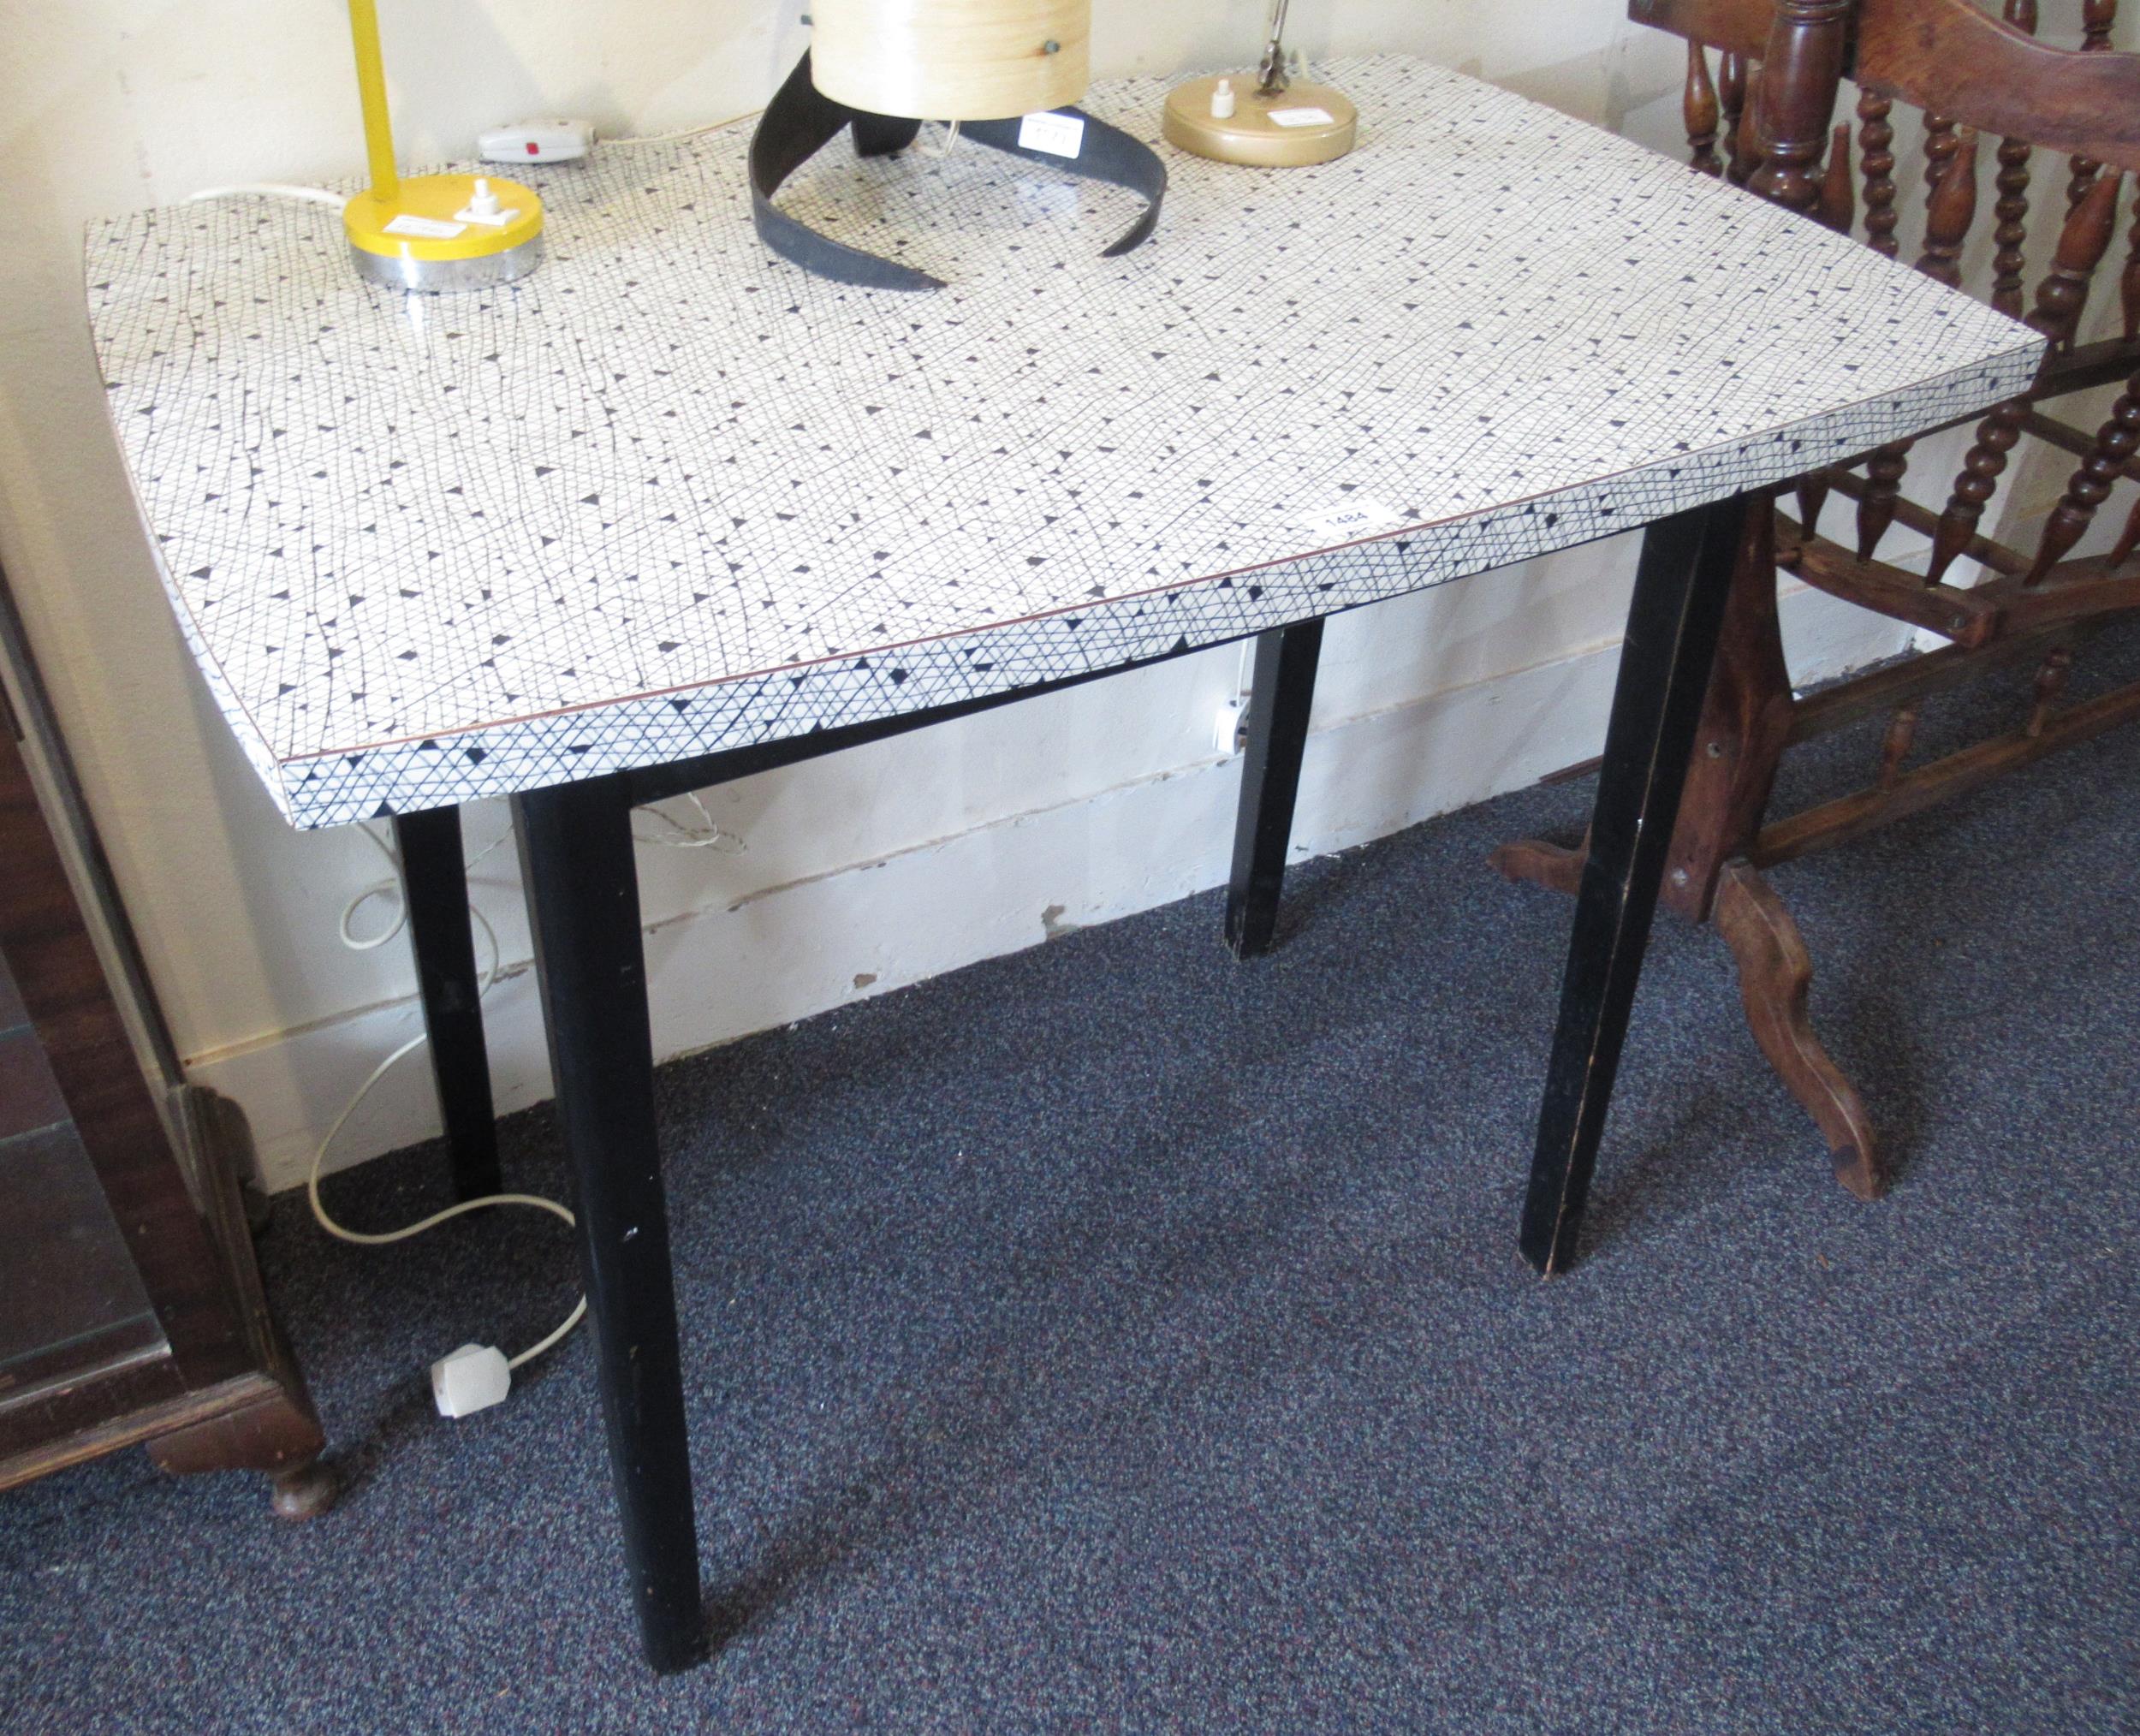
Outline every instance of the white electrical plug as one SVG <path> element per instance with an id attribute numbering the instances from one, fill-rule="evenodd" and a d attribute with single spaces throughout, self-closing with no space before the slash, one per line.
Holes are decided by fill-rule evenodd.
<path id="1" fill-rule="evenodd" d="M 587 157 L 596 141 L 595 129 L 586 122 L 568 119 L 525 122 L 483 132 L 478 140 L 478 153 L 484 160 L 499 163 L 540 163 L 578 160 Z"/>
<path id="2" fill-rule="evenodd" d="M 436 1405 L 442 1417 L 458 1418 L 498 1404 L 507 1397 L 511 1385 L 510 1367 L 502 1352 L 496 1347 L 470 1343 L 431 1364 L 431 1376 Z"/>

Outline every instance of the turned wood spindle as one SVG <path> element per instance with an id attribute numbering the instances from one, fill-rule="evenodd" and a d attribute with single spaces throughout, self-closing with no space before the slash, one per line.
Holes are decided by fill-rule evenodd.
<path id="1" fill-rule="evenodd" d="M 1917 271 L 1949 288 L 1960 288 L 1959 257 L 1977 210 L 1978 137 L 1973 128 L 1959 129 L 1943 156 L 1943 177 L 1934 193 L 1928 217 L 1924 247 L 1917 263 Z M 1882 445 L 1866 462 L 1867 484 L 1857 511 L 1858 552 L 1861 559 L 1871 559 L 1893 521 L 1913 442 L 1905 441 Z"/>
<path id="2" fill-rule="evenodd" d="M 1793 484 L 1804 539 L 1809 541 L 1816 534 L 1818 520 L 1833 486 L 1824 473 L 1809 472 L 1799 476 Z"/>
<path id="3" fill-rule="evenodd" d="M 1818 221 L 1837 233 L 1847 236 L 1852 231 L 1855 216 L 1855 192 L 1851 152 L 1852 128 L 1846 124 L 1839 124 L 1834 129 L 1816 207 Z"/>
<path id="4" fill-rule="evenodd" d="M 1974 128 L 1959 128 L 1947 153 L 1942 179 L 1934 189 L 1929 205 L 1924 248 L 1917 265 L 1918 271 L 1949 288 L 1961 288 L 1960 257 L 1977 210 L 1978 137 Z"/>
<path id="5" fill-rule="evenodd" d="M 2090 290 L 2094 272 L 2107 253 L 2116 230 L 2122 172 L 2099 176 L 2069 218 L 2049 274 L 2038 289 L 2038 306 L 2056 320 L 2056 330 L 2043 328 L 2059 349 L 2069 348 L 2073 344 Z"/>
<path id="6" fill-rule="evenodd" d="M 1920 716 L 1921 702 L 1912 701 L 1899 707 L 1892 714 L 1882 740 L 1877 782 L 1883 790 L 1893 786 L 1914 742 L 1914 738 Z"/>
<path id="7" fill-rule="evenodd" d="M 1955 121 L 1947 116 L 1929 112 L 1924 115 L 1923 173 L 1928 205 L 1935 194 L 1959 144 Z"/>
<path id="8" fill-rule="evenodd" d="M 2101 176 L 2064 225 L 2053 266 L 2040 287 L 2027 323 L 2057 345 L 2067 343 L 2085 301 L 2089 280 L 2107 251 L 2114 230 L 2120 175 Z M 2025 401 L 2015 401 L 1999 406 L 1981 424 L 1935 532 L 1927 582 L 1938 583 L 1952 562 L 1966 549 L 2019 435 Z"/>
<path id="9" fill-rule="evenodd" d="M 1890 122 L 1892 100 L 1870 89 L 1861 89 L 1857 107 L 1868 244 L 1888 259 L 1896 258 L 1899 250 L 1895 233 L 1899 219 L 1894 206 L 1898 191 L 1893 175 L 1898 162 L 1892 148 L 1895 134 Z"/>
<path id="10" fill-rule="evenodd" d="M 2083 17 L 2084 36 L 2081 52 L 2106 52 L 2111 50 L 2111 35 L 2116 21 L 2117 0 L 2084 0 Z M 2068 211 L 2077 209 L 2096 178 L 2101 165 L 2087 157 L 2077 154 L 2069 159 Z"/>
<path id="11" fill-rule="evenodd" d="M 1757 92 L 1757 110 L 1762 159 L 1748 182 L 1754 192 L 1788 209 L 1810 213 L 1818 205 L 1822 182 L 1814 171 L 1824 146 L 1842 68 L 1852 0 L 1776 0 Z"/>
<path id="12" fill-rule="evenodd" d="M 1757 64 L 1750 69 L 1747 97 L 1737 136 L 1739 157 L 1739 182 L 1750 187 L 1765 158 L 1763 108 L 1763 100 L 1760 67 Z"/>
<path id="13" fill-rule="evenodd" d="M 1749 79 L 1746 58 L 1736 51 L 1727 51 L 1721 56 L 1719 68 L 1719 96 L 1725 127 L 1723 147 L 1727 178 L 1737 185 L 1744 185 L 1752 167 L 1743 149 L 1742 128 Z"/>
<path id="14" fill-rule="evenodd" d="M 2140 545 L 2140 501 L 2136 501 L 2130 513 L 2127 522 L 2108 559 L 2107 565 L 2113 569 L 2125 562 Z"/>
<path id="15" fill-rule="evenodd" d="M 1870 560 L 1892 523 L 1914 442 L 1905 441 L 1885 444 L 1870 454 L 1866 461 L 1866 487 L 1858 502 L 1857 514 L 1857 551 L 1860 559 Z"/>
<path id="16" fill-rule="evenodd" d="M 2018 318 L 2023 313 L 2031 147 L 2027 141 L 2009 137 L 2001 140 L 1997 151 L 1998 172 L 1994 181 L 1999 195 L 1993 211 L 1998 223 L 1994 233 L 1995 247 L 1992 306 L 2009 317 Z"/>
<path id="17" fill-rule="evenodd" d="M 2072 651 L 2062 645 L 2048 651 L 2039 667 L 2033 685 L 2031 710 L 2024 732 L 2030 738 L 2040 736 L 2049 718 L 2050 712 L 2066 690 L 2072 665 Z"/>
<path id="18" fill-rule="evenodd" d="M 2024 580 L 2024 586 L 2036 586 L 2080 538 L 2140 445 L 2140 372 L 2133 374 L 2096 437 L 2093 449 L 2073 473 L 2066 491 L 2046 523 L 2034 562 Z"/>
<path id="19" fill-rule="evenodd" d="M 2126 263 L 2121 277 L 2121 297 L 2123 318 L 2123 336 L 2128 343 L 2140 337 L 2140 178 L 2137 178 L 2133 221 Z"/>
<path id="20" fill-rule="evenodd" d="M 1713 177 L 1722 174 L 1722 162 L 1716 151 L 1720 118 L 1719 98 L 1709 70 L 1706 51 L 1701 44 L 1691 39 L 1687 45 L 1687 66 L 1683 96 L 1683 117 L 1690 149 L 1690 166 Z"/>
<path id="21" fill-rule="evenodd" d="M 2024 312 L 2025 253 L 2032 147 L 2025 139 L 2003 137 L 1997 150 L 1998 171 L 1994 182 L 1999 196 L 1993 211 L 1996 220 L 1992 305 L 1999 311 L 2018 319 Z M 2032 36 L 2038 27 L 2037 0 L 2006 0 L 2004 13 L 2006 22 Z"/>

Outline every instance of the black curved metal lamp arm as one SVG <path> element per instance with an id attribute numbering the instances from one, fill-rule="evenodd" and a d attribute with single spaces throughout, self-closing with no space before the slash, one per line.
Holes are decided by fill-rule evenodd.
<path id="1" fill-rule="evenodd" d="M 881 124 L 887 117 L 865 116 L 821 94 L 812 82 L 807 51 L 764 112 L 752 136 L 748 158 L 754 223 L 761 240 L 772 251 L 816 275 L 863 287 L 916 291 L 944 287 L 942 280 L 829 238 L 780 210 L 772 201 L 779 186 L 851 123 L 857 123 L 857 143 L 872 155 L 897 149 L 890 128 Z"/>
<path id="2" fill-rule="evenodd" d="M 822 94 L 813 83 L 807 51 L 763 114 L 751 141 L 749 161 L 754 224 L 768 248 L 818 276 L 866 288 L 921 291 L 945 287 L 942 279 L 828 237 L 781 210 L 773 201 L 780 185 L 850 125 L 858 152 L 865 157 L 891 154 L 913 142 L 921 122 L 852 109 Z M 1146 211 L 1102 256 L 1119 257 L 1144 242 L 1156 228 L 1168 177 L 1164 164 L 1149 146 L 1075 107 L 1056 111 L 1085 122 L 1080 152 L 1075 159 L 1023 147 L 1018 143 L 1023 118 L 966 122 L 964 134 L 993 149 L 1126 188 L 1146 199 Z"/>

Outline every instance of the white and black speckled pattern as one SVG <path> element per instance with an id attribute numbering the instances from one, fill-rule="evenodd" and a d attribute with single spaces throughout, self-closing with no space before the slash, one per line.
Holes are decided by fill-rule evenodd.
<path id="1" fill-rule="evenodd" d="M 669 146 L 616 149 L 544 176 L 550 259 L 525 284 L 473 297 L 402 297 L 354 278 L 330 209 L 252 200 L 154 211 L 98 224 L 88 238 L 89 302 L 114 418 L 181 623 L 233 727 L 292 820 L 308 827 L 502 794 L 906 711 L 1207 643 L 1494 568 L 1858 452 L 2007 397 L 2034 372 L 2042 343 L 2023 328 L 1804 221 L 1525 99 L 1418 62 L 1383 57 L 1333 68 L 1368 117 L 1360 149 L 1332 165 L 1272 175 L 1168 152 L 1174 182 L 1158 235 L 1126 259 L 1096 257 L 1136 207 L 1132 196 L 978 149 L 862 165 L 831 150 L 786 195 L 820 225 L 952 279 L 930 295 L 862 291 L 813 279 L 764 253 L 752 231 L 743 162 L 747 122 Z M 1333 551 L 1317 514 L 1376 501 L 1406 521 L 1386 538 Z M 1160 80 L 1099 86 L 1090 106 L 1155 141 Z"/>

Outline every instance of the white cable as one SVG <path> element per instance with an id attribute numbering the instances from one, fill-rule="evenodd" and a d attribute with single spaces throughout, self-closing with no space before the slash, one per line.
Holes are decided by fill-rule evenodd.
<path id="1" fill-rule="evenodd" d="M 326 1233 L 348 1243 L 377 1246 L 408 1240 L 472 1210 L 503 1204 L 545 1210 L 571 1226 L 576 1222 L 570 1210 L 546 1198 L 522 1193 L 498 1193 L 454 1204 L 407 1226 L 389 1232 L 366 1233 L 351 1229 L 336 1221 L 324 1207 L 319 1186 L 325 1157 L 333 1143 L 376 1086 L 397 1063 L 427 1043 L 427 1035 L 420 1032 L 391 1052 L 375 1067 L 330 1127 L 315 1152 L 307 1175 L 307 1197 L 315 1219 Z M 357 828 L 395 870 L 394 877 L 365 886 L 345 903 L 337 924 L 342 943 L 354 951 L 369 951 L 384 945 L 403 931 L 407 923 L 407 901 L 396 852 L 367 824 Z M 704 823 L 703 829 L 692 829 L 655 806 L 643 811 L 675 833 L 674 837 L 635 836 L 640 842 L 675 848 L 725 848 L 730 854 L 743 848 L 743 841 L 719 827 L 697 793 L 685 795 Z M 396 902 L 394 920 L 376 936 L 360 939 L 351 930 L 355 913 L 372 899 L 389 897 Z M 584 1293 L 565 1320 L 545 1337 L 507 1361 L 508 1369 L 516 1369 L 556 1346 L 580 1323 L 587 1310 Z M 467 911 L 488 942 L 489 963 L 479 984 L 479 1005 L 496 981 L 501 950 L 492 924 L 471 901 Z M 467 862 L 465 871 L 473 870 L 504 843 L 509 829 Z"/>
<path id="2" fill-rule="evenodd" d="M 396 877 L 372 883 L 354 895 L 345 905 L 340 916 L 339 932 L 342 945 L 354 951 L 368 951 L 383 946 L 400 934 L 407 925 L 407 905 L 398 872 Z M 375 936 L 361 940 L 352 932 L 351 923 L 358 911 L 372 898 L 390 896 L 395 900 L 395 912 L 393 922 Z M 395 864 L 393 852 L 367 825 L 360 824 L 357 831 L 384 855 L 390 865 Z"/>
<path id="3" fill-rule="evenodd" d="M 420 1032 L 389 1054 L 373 1069 L 332 1124 L 313 1155 L 306 1181 L 308 1198 L 314 1218 L 326 1233 L 348 1243 L 376 1247 L 410 1239 L 468 1212 L 491 1206 L 518 1206 L 544 1210 L 573 1226 L 576 1219 L 568 1208 L 546 1198 L 523 1193 L 502 1192 L 455 1204 L 409 1225 L 388 1232 L 369 1233 L 351 1229 L 336 1221 L 325 1208 L 319 1187 L 324 1160 L 331 1144 L 372 1091 L 395 1064 L 427 1043 L 427 1035 Z M 374 896 L 388 892 L 401 896 L 399 878 L 365 888 L 345 905 L 340 924 L 344 943 L 357 950 L 371 950 L 401 931 L 407 921 L 406 900 L 403 896 L 394 923 L 381 936 L 360 942 L 351 937 L 348 923 L 357 908 Z M 583 1293 L 564 1321 L 538 1342 L 507 1360 L 508 1369 L 516 1369 L 559 1343 L 584 1318 L 587 1303 Z M 496 980 L 501 954 L 494 927 L 472 901 L 467 911 L 489 942 L 489 961 L 479 984 L 479 1005 Z M 367 825 L 358 828 L 398 870 L 395 852 Z M 502 835 L 467 865 L 473 868 L 502 842 Z"/>
<path id="4" fill-rule="evenodd" d="M 724 830 L 713 818 L 697 793 L 687 793 L 683 799 L 690 803 L 703 823 L 703 829 L 693 829 L 680 822 L 657 806 L 649 806 L 639 810 L 670 829 L 675 836 L 650 836 L 634 831 L 635 841 L 657 847 L 688 849 L 719 848 L 725 853 L 740 853 L 745 847 L 743 839 Z"/>
<path id="5" fill-rule="evenodd" d="M 346 948 L 357 951 L 371 951 L 389 942 L 403 930 L 407 923 L 407 910 L 397 859 L 390 847 L 366 824 L 360 824 L 357 830 L 380 852 L 395 871 L 393 876 L 362 889 L 345 904 L 340 919 L 340 936 Z M 396 912 L 393 923 L 377 936 L 360 940 L 352 931 L 351 924 L 357 912 L 372 899 L 390 897 L 395 901 Z M 509 829 L 467 862 L 464 872 L 471 872 L 500 847 L 509 835 Z M 471 906 L 471 914 L 479 921 L 484 919 Z"/>
<path id="6" fill-rule="evenodd" d="M 287 183 L 265 182 L 213 187 L 191 193 L 187 203 L 251 195 L 274 197 L 318 203 L 341 210 L 348 205 L 348 196 L 324 189 Z"/>
<path id="7" fill-rule="evenodd" d="M 699 136 L 753 117 L 764 111 L 752 110 L 722 120 L 651 135 L 632 135 L 612 138 L 597 132 L 593 140 L 597 147 L 651 145 L 678 141 Z"/>

